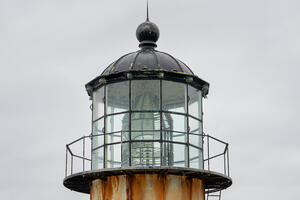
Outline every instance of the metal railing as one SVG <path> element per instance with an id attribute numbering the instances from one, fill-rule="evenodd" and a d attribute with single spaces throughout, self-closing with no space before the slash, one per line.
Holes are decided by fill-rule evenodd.
<path id="1" fill-rule="evenodd" d="M 227 176 L 229 176 L 229 154 L 228 143 L 222 141 L 214 137 L 207 134 L 202 134 L 203 142 L 203 146 L 202 144 L 203 154 L 203 169 L 205 170 L 218 172 Z M 91 171 L 91 144 L 92 138 L 98 136 L 96 135 L 94 136 L 90 135 L 88 136 L 84 136 L 66 145 L 66 151 L 65 176 L 68 176 L 77 173 L 85 171 Z"/>
<path id="2" fill-rule="evenodd" d="M 209 200 L 211 199 L 212 200 L 221 200 L 221 197 L 222 191 L 216 191 L 211 193 L 207 191 L 206 192 L 206 198 L 204 199 Z"/>
<path id="3" fill-rule="evenodd" d="M 65 172 L 65 176 L 71 175 L 74 174 L 74 158 L 80 159 L 82 163 L 82 167 L 81 170 L 77 171 L 76 170 L 76 174 L 78 172 L 88 171 L 91 170 L 91 157 L 89 154 L 88 158 L 86 154 L 87 150 L 87 139 L 90 146 L 92 137 L 91 135 L 87 136 L 84 136 L 66 145 L 66 155 Z M 78 153 L 78 147 L 76 154 L 72 148 L 74 145 L 80 143 L 82 143 L 82 152 L 80 153 Z M 90 147 L 88 150 L 91 151 Z"/>
<path id="4" fill-rule="evenodd" d="M 206 140 L 206 148 L 204 148 L 204 156 L 205 154 L 205 149 L 206 151 L 206 157 L 204 160 L 204 169 L 208 170 L 209 171 L 214 171 L 219 172 L 227 176 L 230 176 L 229 169 L 229 144 L 212 136 L 208 135 L 203 135 L 204 145 L 205 143 L 205 138 Z M 217 170 L 214 169 L 216 168 L 213 168 L 217 166 L 211 164 L 211 163 L 220 157 L 223 164 L 222 168 L 224 169 L 221 172 L 220 169 L 221 171 L 219 164 L 218 166 Z M 217 148 L 217 150 L 212 147 L 211 144 L 212 142 L 217 143 L 219 146 L 221 143 L 222 147 Z M 220 164 L 222 162 L 218 162 L 216 163 Z M 214 150 L 212 153 L 212 149 Z"/>

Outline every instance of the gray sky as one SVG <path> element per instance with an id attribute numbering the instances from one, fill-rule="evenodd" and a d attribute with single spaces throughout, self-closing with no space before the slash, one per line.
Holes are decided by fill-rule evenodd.
<path id="1" fill-rule="evenodd" d="M 300 0 L 210 0 L 158 1 L 150 0 L 150 19 L 160 27 L 161 35 L 157 49 L 171 54 L 188 64 L 197 75 L 210 83 L 210 93 L 204 104 L 204 124 L 206 132 L 230 143 L 231 174 L 233 179 L 233 185 L 223 193 L 223 200 L 278 199 L 300 200 L 300 158 L 299 137 L 300 126 L 298 121 L 300 96 L 298 87 L 299 83 L 300 45 Z M 0 129 L 1 133 L 0 146 L 0 166 L 1 172 L 0 193 L 1 199 L 37 199 L 50 200 L 57 199 L 88 200 L 89 196 L 70 191 L 62 186 L 64 175 L 65 144 L 90 133 L 91 112 L 89 108 L 90 102 L 83 85 L 95 77 L 114 60 L 126 53 L 137 50 L 138 43 L 135 37 L 136 27 L 145 20 L 145 1 L 133 0 L 129 1 L 113 0 L 108 1 L 92 0 L 85 1 L 75 0 L 0 0 Z"/>

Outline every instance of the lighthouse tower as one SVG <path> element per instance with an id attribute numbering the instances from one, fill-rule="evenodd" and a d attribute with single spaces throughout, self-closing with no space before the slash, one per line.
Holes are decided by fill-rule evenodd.
<path id="1" fill-rule="evenodd" d="M 139 42 L 139 50 L 122 56 L 111 64 L 98 76 L 86 84 L 86 90 L 92 101 L 92 134 L 82 137 L 66 145 L 66 176 L 63 182 L 66 187 L 74 191 L 90 194 L 91 200 L 199 200 L 221 198 L 221 191 L 229 187 L 232 183 L 229 173 L 229 163 L 228 144 L 208 134 L 203 132 L 203 116 L 202 101 L 208 94 L 209 84 L 197 76 L 186 64 L 167 53 L 156 50 L 160 32 L 156 24 L 150 22 L 148 16 L 146 21 L 139 25 L 136 31 L 136 36 Z"/>

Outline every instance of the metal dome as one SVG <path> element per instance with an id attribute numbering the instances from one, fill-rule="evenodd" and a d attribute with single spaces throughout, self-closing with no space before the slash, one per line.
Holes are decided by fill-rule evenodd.
<path id="1" fill-rule="evenodd" d="M 140 24 L 136 31 L 136 36 L 140 44 L 139 43 L 140 50 L 126 54 L 121 57 L 112 63 L 97 77 L 85 85 L 89 95 L 92 95 L 92 91 L 106 84 L 114 82 L 118 82 L 130 79 L 160 79 L 169 80 L 177 82 L 187 82 L 191 85 L 201 90 L 202 90 L 204 96 L 208 95 L 209 83 L 201 79 L 195 74 L 192 71 L 188 66 L 178 59 L 167 53 L 159 51 L 155 49 L 157 47 L 156 43 L 159 37 L 159 29 L 154 23 L 150 22 L 148 16 L 146 21 Z"/>
<path id="2" fill-rule="evenodd" d="M 117 60 L 111 64 L 103 71 L 101 75 L 108 75 L 121 72 L 136 71 L 147 71 L 160 70 L 172 72 L 176 72 L 189 74 L 194 75 L 193 73 L 186 64 L 167 53 L 158 51 L 154 49 L 157 46 L 156 43 L 159 37 L 160 33 L 159 29 L 155 23 L 149 21 L 148 14 L 145 22 L 141 23 L 137 28 L 136 33 L 137 40 L 140 42 L 139 47 L 142 48 L 138 51 L 127 54 L 121 57 Z"/>
<path id="3" fill-rule="evenodd" d="M 108 75 L 121 72 L 136 71 L 149 71 L 160 70 L 174 72 L 179 72 L 194 75 L 194 74 L 189 68 L 186 64 L 167 53 L 158 51 L 151 47 L 145 46 L 138 51 L 127 54 L 121 57 L 117 60 L 111 64 L 103 71 L 101 75 Z"/>

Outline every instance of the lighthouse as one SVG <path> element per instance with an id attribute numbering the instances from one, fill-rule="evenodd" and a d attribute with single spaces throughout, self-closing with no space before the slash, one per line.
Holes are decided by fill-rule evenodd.
<path id="1" fill-rule="evenodd" d="M 136 36 L 139 43 L 139 50 L 124 55 L 109 65 L 101 74 L 86 84 L 86 90 L 92 102 L 91 106 L 92 114 L 92 132 L 66 145 L 66 156 L 64 186 L 74 191 L 90 194 L 90 200 L 199 200 L 221 198 L 221 191 L 231 186 L 232 182 L 229 172 L 229 153 L 228 144 L 210 134 L 205 133 L 203 129 L 203 101 L 209 91 L 209 83 L 201 79 L 182 61 L 165 52 L 157 50 L 157 43 L 160 33 L 158 26 L 149 20 L 148 13 L 146 21 L 140 24 L 136 31 Z M 214 149 L 214 144 L 219 147 Z"/>

